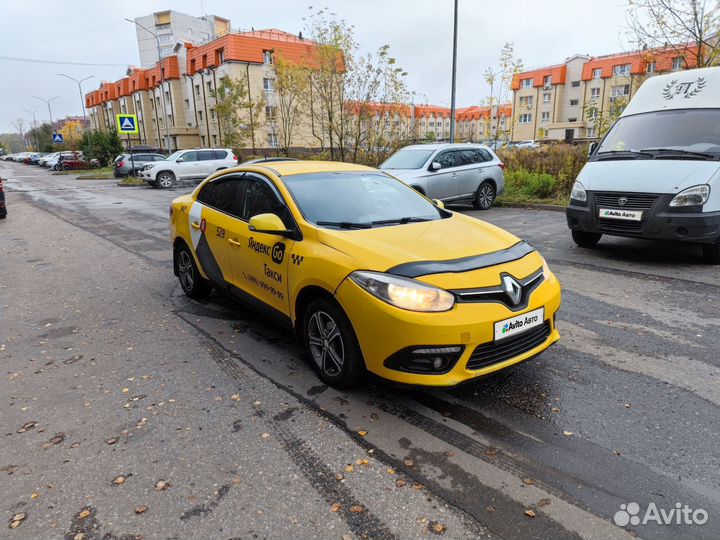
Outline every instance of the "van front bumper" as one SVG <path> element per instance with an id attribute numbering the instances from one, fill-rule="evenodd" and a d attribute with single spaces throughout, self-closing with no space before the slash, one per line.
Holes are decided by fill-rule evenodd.
<path id="1" fill-rule="evenodd" d="M 652 208 L 643 210 L 642 222 L 635 222 L 616 220 L 600 219 L 599 214 L 600 207 L 595 201 L 595 194 L 589 191 L 587 205 L 582 205 L 577 201 L 571 201 L 566 211 L 567 226 L 573 230 L 617 236 L 664 240 L 672 240 L 699 243 L 716 243 L 720 238 L 720 212 L 702 212 L 702 207 L 684 207 L 672 208 L 668 205 L 675 195 L 669 194 L 659 194 Z"/>

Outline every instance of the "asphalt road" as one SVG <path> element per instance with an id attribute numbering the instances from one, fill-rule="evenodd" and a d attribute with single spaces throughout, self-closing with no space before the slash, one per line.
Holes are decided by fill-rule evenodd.
<path id="1" fill-rule="evenodd" d="M 261 538 L 479 538 L 716 538 L 720 536 L 720 357 L 720 269 L 703 264 L 698 247 L 605 238 L 594 251 L 574 247 L 560 212 L 497 208 L 475 215 L 514 232 L 540 249 L 563 284 L 563 306 L 558 317 L 562 341 L 538 358 L 494 377 L 449 390 L 403 390 L 378 382 L 355 392 L 338 392 L 321 384 L 302 357 L 290 333 L 216 294 L 203 304 L 186 299 L 172 274 L 167 215 L 170 200 L 187 189 L 119 188 L 111 181 L 90 181 L 52 175 L 35 167 L 0 162 L 0 176 L 5 180 L 9 217 L 0 223 L 0 507 L 0 538 Z M 614 514 L 630 502 L 669 511 L 678 503 L 709 513 L 705 525 L 613 524 Z"/>

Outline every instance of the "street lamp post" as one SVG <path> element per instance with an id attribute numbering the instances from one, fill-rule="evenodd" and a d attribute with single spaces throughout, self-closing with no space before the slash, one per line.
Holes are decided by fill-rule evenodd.
<path id="1" fill-rule="evenodd" d="M 451 99 L 450 138 L 452 144 L 455 140 L 455 116 L 456 76 L 457 52 L 457 35 L 458 13 L 458 0 L 454 0 L 454 16 L 453 39 L 452 68 Z"/>
<path id="2" fill-rule="evenodd" d="M 159 36 L 155 33 L 136 21 L 126 18 L 123 20 L 125 20 L 138 26 L 153 36 L 156 41 L 158 57 L 158 63 L 160 67 L 160 83 L 161 87 L 160 91 L 163 110 L 163 114 L 162 117 L 165 135 L 165 142 L 166 148 L 170 153 L 170 141 L 168 129 L 167 112 L 165 98 L 165 90 L 164 71 L 161 62 L 162 59 L 161 54 L 161 50 Z"/>
<path id="3" fill-rule="evenodd" d="M 46 103 L 47 106 L 50 119 L 51 129 L 52 133 L 55 133 L 54 126 L 54 124 L 51 111 L 50 103 L 54 100 L 59 98 L 59 96 L 56 96 L 52 98 L 48 99 L 41 98 L 36 96 L 33 96 L 33 98 L 37 99 L 45 103 Z"/>
<path id="4" fill-rule="evenodd" d="M 85 128 L 85 123 L 87 123 L 86 111 L 85 104 L 84 96 L 82 90 L 82 83 L 87 80 L 94 77 L 93 75 L 84 78 L 79 80 L 64 73 L 58 73 L 58 76 L 62 76 L 71 80 L 77 83 L 81 100 L 83 115 L 84 122 L 83 123 L 83 128 Z"/>
<path id="5" fill-rule="evenodd" d="M 37 126 L 35 112 L 34 110 L 25 109 L 21 109 L 25 112 L 27 112 L 31 114 L 33 118 L 33 127 L 34 135 L 36 146 L 36 151 L 39 151 L 39 142 L 37 130 Z"/>

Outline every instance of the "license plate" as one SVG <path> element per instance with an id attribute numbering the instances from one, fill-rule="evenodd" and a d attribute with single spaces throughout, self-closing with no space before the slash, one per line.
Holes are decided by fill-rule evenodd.
<path id="1" fill-rule="evenodd" d="M 605 209 L 601 208 L 599 211 L 599 218 L 635 221 L 641 221 L 642 219 L 643 211 L 624 210 L 618 209 Z"/>
<path id="2" fill-rule="evenodd" d="M 543 324 L 544 320 L 544 308 L 540 308 L 535 310 L 518 315 L 495 323 L 494 327 L 495 341 L 499 341 L 513 336 Z"/>

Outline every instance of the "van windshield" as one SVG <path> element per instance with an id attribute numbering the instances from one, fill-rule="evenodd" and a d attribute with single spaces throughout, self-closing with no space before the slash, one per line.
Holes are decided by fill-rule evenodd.
<path id="1" fill-rule="evenodd" d="M 679 158 L 681 153 L 688 157 L 706 154 L 710 157 L 720 158 L 720 109 L 682 109 L 684 110 L 658 111 L 623 117 L 613 126 L 599 148 L 595 158 L 601 159 L 603 154 L 626 152 L 629 156 L 633 153 L 646 152 L 645 156 L 648 160 L 657 157 L 658 150 L 677 151 Z"/>

